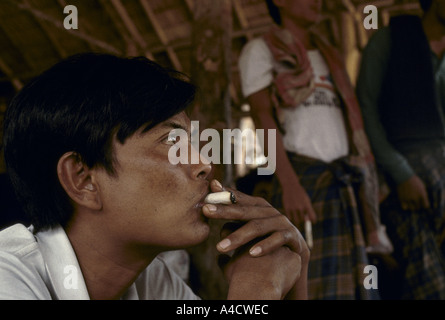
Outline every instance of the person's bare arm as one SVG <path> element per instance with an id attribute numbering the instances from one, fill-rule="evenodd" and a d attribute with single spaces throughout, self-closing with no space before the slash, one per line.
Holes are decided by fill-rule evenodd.
<path id="1" fill-rule="evenodd" d="M 273 114 L 273 108 L 268 88 L 266 88 L 251 95 L 247 98 L 252 110 L 252 115 L 256 127 L 266 130 L 271 129 L 276 130 L 276 173 L 282 188 L 283 194 L 283 205 L 286 215 L 294 224 L 298 225 L 308 218 L 315 223 L 316 216 L 309 198 L 305 190 L 301 185 L 297 176 L 287 156 L 283 143 L 283 139 Z M 268 140 L 263 145 L 268 146 Z M 268 135 L 265 135 L 266 140 Z"/>

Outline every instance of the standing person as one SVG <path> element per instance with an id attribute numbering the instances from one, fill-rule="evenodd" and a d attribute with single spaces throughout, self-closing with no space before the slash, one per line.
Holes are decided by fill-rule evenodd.
<path id="1" fill-rule="evenodd" d="M 382 213 L 395 248 L 394 254 L 402 268 L 403 278 L 401 297 L 405 299 L 445 299 L 444 237 L 445 191 L 445 130 L 443 114 L 445 106 L 445 64 L 443 56 L 445 49 L 445 0 L 421 0 L 420 4 L 424 12 L 423 17 L 404 15 L 392 18 L 389 27 L 379 30 L 370 40 L 364 51 L 357 87 L 357 92 L 361 105 L 367 132 L 378 164 L 386 176 L 386 180 L 392 191 L 382 206 Z"/>
<path id="2" fill-rule="evenodd" d="M 252 109 L 252 115 L 258 128 L 277 130 L 276 152 L 277 160 L 275 184 L 274 204 L 297 226 L 302 226 L 305 219 L 313 222 L 313 235 L 314 239 L 309 268 L 308 286 L 310 299 L 368 299 L 378 297 L 375 291 L 363 289 L 363 269 L 368 263 L 366 246 L 383 247 L 377 235 L 382 233 L 378 213 L 378 193 L 373 159 L 362 125 L 361 117 L 355 95 L 339 55 L 335 49 L 319 35 L 312 32 L 311 28 L 320 18 L 322 4 L 320 0 L 271 0 L 266 2 L 276 25 L 267 34 L 248 43 L 243 49 L 239 62 L 243 93 Z"/>
<path id="3" fill-rule="evenodd" d="M 7 168 L 19 200 L 32 226 L 17 224 L 0 231 L 0 299 L 197 299 L 196 295 L 168 266 L 163 258 L 158 256 L 161 252 L 193 246 L 206 240 L 210 231 L 209 218 L 245 221 L 244 225 L 232 232 L 226 233 L 217 248 L 223 254 L 235 250 L 224 269 L 228 282 L 228 299 L 305 299 L 309 252 L 303 238 L 293 224 L 264 200 L 233 191 L 231 204 L 206 204 L 205 197 L 211 192 L 223 191 L 222 186 L 210 177 L 211 166 L 208 162 L 172 164 L 169 160 L 169 150 L 176 142 L 187 148 L 192 147 L 188 138 L 176 141 L 175 130 L 185 130 L 190 136 L 191 124 L 185 110 L 194 99 L 196 89 L 182 74 L 167 70 L 145 58 L 122 58 L 108 55 L 87 53 L 71 57 L 57 64 L 32 81 L 19 92 L 7 110 L 4 127 L 4 145 Z"/>

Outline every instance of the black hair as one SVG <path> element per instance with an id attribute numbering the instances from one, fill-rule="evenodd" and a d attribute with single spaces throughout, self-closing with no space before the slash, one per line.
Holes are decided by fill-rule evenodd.
<path id="1" fill-rule="evenodd" d="M 275 5 L 274 0 L 266 0 L 266 4 L 268 9 L 269 14 L 273 20 L 277 25 L 281 25 L 282 21 L 280 12 L 279 8 Z"/>
<path id="2" fill-rule="evenodd" d="M 4 122 L 4 152 L 7 169 L 18 198 L 36 231 L 59 224 L 65 226 L 71 217 L 73 209 L 70 199 L 60 184 L 57 174 L 57 164 L 61 156 L 67 152 L 74 152 L 84 164 L 91 168 L 98 166 L 105 168 L 109 174 L 114 174 L 112 142 L 115 137 L 120 144 L 142 127 L 146 131 L 187 108 L 195 98 L 196 88 L 185 75 L 176 71 L 166 69 L 144 57 L 130 58 L 123 58 L 105 54 L 84 53 L 76 55 L 58 63 L 29 83 L 14 97 L 6 112 Z"/>
<path id="3" fill-rule="evenodd" d="M 430 9 L 432 4 L 433 0 L 419 0 L 420 5 L 423 11 L 426 12 Z"/>

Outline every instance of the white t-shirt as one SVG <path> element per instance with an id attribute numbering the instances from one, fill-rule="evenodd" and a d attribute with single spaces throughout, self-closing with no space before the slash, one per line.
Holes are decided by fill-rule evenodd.
<path id="1" fill-rule="evenodd" d="M 340 102 L 330 77 L 329 69 L 324 59 L 318 50 L 309 50 L 308 55 L 314 72 L 315 82 L 315 89 L 311 96 L 297 108 L 281 108 L 280 121 L 285 132 L 283 139 L 285 149 L 292 152 L 321 160 L 326 162 L 330 162 L 348 154 L 348 139 Z M 273 68 L 283 68 L 278 66 L 265 42 L 261 37 L 249 42 L 243 49 L 239 61 L 242 93 L 246 97 L 271 85 L 273 81 Z"/>
<path id="2" fill-rule="evenodd" d="M 63 228 L 57 227 L 51 230 L 38 233 L 34 235 L 32 231 L 19 223 L 0 232 L 0 300 L 90 300 L 88 293 L 75 253 Z M 162 258 L 158 257 L 140 275 L 123 296 L 121 300 L 190 300 L 198 298 L 179 276 L 168 268 Z"/>

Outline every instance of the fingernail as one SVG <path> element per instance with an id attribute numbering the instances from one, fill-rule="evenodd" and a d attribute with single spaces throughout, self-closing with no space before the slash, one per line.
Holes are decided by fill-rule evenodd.
<path id="1" fill-rule="evenodd" d="M 218 243 L 218 247 L 223 250 L 227 249 L 231 244 L 231 241 L 229 239 L 226 239 L 222 240 L 222 241 Z"/>
<path id="2" fill-rule="evenodd" d="M 217 207 L 215 205 L 211 204 L 206 204 L 205 207 L 209 212 L 215 212 L 217 211 Z"/>
<path id="3" fill-rule="evenodd" d="M 215 178 L 214 182 L 218 188 L 223 189 L 223 187 L 221 183 L 217 180 Z"/>
<path id="4" fill-rule="evenodd" d="M 258 256 L 260 253 L 261 255 L 262 249 L 261 247 L 255 247 L 253 248 L 249 251 L 252 256 Z"/>

